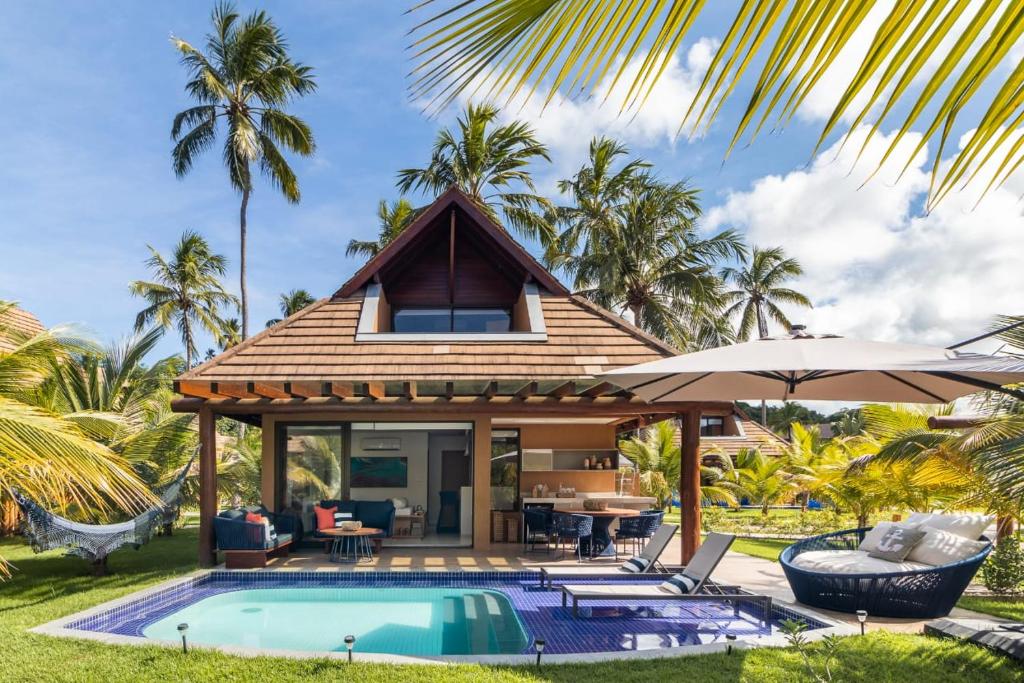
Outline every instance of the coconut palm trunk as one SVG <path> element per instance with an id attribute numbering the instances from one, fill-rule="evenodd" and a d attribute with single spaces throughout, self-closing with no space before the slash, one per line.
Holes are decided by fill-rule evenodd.
<path id="1" fill-rule="evenodd" d="M 251 190 L 247 187 L 243 190 L 240 208 L 240 301 L 242 324 L 241 336 L 243 340 L 248 337 L 249 325 L 249 314 L 246 278 L 247 274 L 247 207 Z"/>

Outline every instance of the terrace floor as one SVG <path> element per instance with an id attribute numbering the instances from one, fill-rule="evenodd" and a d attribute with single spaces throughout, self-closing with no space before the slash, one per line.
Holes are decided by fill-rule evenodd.
<path id="1" fill-rule="evenodd" d="M 382 553 L 374 555 L 373 562 L 354 565 L 331 562 L 323 551 L 312 549 L 303 549 L 285 558 L 272 559 L 266 569 L 240 571 L 496 571 L 509 571 L 548 566 L 577 566 L 576 558 L 569 554 L 562 558 L 558 550 L 548 554 L 542 551 L 526 553 L 519 544 L 495 544 L 490 550 L 480 551 L 470 548 L 384 548 Z M 781 566 L 777 562 L 729 551 L 712 577 L 721 584 L 739 585 L 753 593 L 769 595 L 783 603 L 794 603 L 795 599 L 786 580 Z M 867 629 L 920 634 L 927 620 L 874 618 L 868 620 Z M 672 542 L 660 558 L 663 564 L 674 567 L 680 564 L 681 548 L 679 543 Z M 808 611 L 857 626 L 855 615 L 803 607 Z M 611 572 L 627 555 L 621 555 L 618 563 L 612 557 L 585 561 L 589 565 L 605 565 Z M 951 614 L 950 618 L 993 618 L 956 607 Z"/>

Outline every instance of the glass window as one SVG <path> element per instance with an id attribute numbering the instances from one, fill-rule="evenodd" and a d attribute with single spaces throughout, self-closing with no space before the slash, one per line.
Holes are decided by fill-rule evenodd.
<path id="1" fill-rule="evenodd" d="M 399 309 L 394 312 L 393 321 L 393 332 L 398 333 L 445 333 L 451 331 L 451 309 Z"/>
<path id="2" fill-rule="evenodd" d="M 519 489 L 519 475 L 520 459 L 519 436 L 518 430 L 493 430 L 491 441 L 490 480 L 491 509 L 507 511 L 517 509 Z"/>
<path id="3" fill-rule="evenodd" d="M 717 417 L 702 417 L 701 422 L 700 435 L 712 437 L 715 436 L 724 436 L 724 417 L 719 416 Z"/>
<path id="4" fill-rule="evenodd" d="M 302 517 L 304 529 L 312 529 L 313 507 L 322 500 L 343 499 L 344 487 L 342 462 L 343 456 L 343 433 L 341 425 L 310 426 L 289 425 L 283 428 L 283 484 L 279 509 L 292 512 Z"/>
<path id="5" fill-rule="evenodd" d="M 453 322 L 454 332 L 463 333 L 496 333 L 509 332 L 511 327 L 511 316 L 509 311 L 501 309 L 455 309 Z"/>

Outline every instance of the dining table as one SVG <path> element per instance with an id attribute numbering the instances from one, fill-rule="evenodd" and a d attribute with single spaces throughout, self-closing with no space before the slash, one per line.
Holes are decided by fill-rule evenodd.
<path id="1" fill-rule="evenodd" d="M 595 557 L 614 557 L 616 553 L 615 545 L 609 530 L 611 525 L 617 518 L 640 516 L 640 511 L 631 509 L 610 507 L 602 510 L 593 510 L 562 508 L 555 507 L 553 512 L 564 514 L 577 514 L 591 516 L 593 520 L 592 535 L 589 542 L 592 546 L 592 550 L 584 544 L 583 551 Z"/>

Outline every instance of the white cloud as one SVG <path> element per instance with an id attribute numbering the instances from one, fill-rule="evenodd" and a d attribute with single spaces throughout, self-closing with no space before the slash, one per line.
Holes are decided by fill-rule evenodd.
<path id="1" fill-rule="evenodd" d="M 873 170 L 892 137 L 877 136 L 868 145 L 863 158 L 854 167 L 854 157 L 866 134 L 861 128 L 842 152 L 836 146 L 823 152 L 808 169 L 756 180 L 749 191 L 735 193 L 708 214 L 708 230 L 731 226 L 745 231 L 751 244 L 782 247 L 803 264 L 806 273 L 796 285 L 816 302 L 813 311 L 793 311 L 792 319 L 806 321 L 812 329 L 874 339 L 914 341 L 944 345 L 983 331 L 995 313 L 1019 314 L 1022 279 L 1019 256 L 1024 250 L 1024 218 L 1019 198 L 1024 186 L 1020 179 L 990 193 L 976 209 L 978 187 L 950 196 L 929 215 L 919 214 L 928 186 L 928 172 L 922 152 L 899 182 L 895 180 L 900 165 L 920 137 L 909 136 L 877 176 L 861 188 L 864 178 Z"/>

